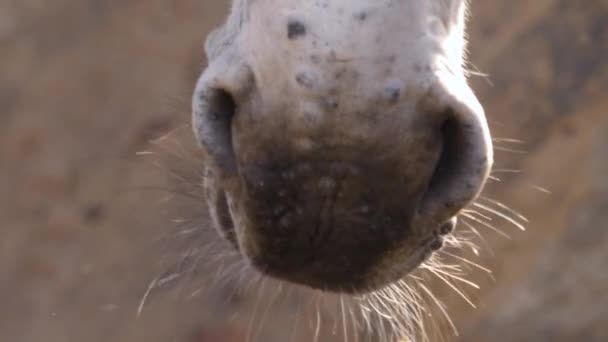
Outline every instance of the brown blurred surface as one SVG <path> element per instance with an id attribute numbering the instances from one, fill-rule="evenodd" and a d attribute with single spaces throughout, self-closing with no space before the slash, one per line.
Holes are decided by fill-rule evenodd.
<path id="1" fill-rule="evenodd" d="M 163 255 L 152 242 L 169 228 L 162 210 L 167 193 L 141 190 L 141 184 L 166 185 L 166 177 L 149 164 L 136 161 L 135 152 L 147 149 L 149 140 L 188 120 L 189 95 L 194 81 L 203 65 L 202 43 L 207 31 L 223 20 L 226 3 L 211 1 L 148 1 L 4 0 L 0 2 L 0 246 L 0 341 L 202 341 L 233 342 L 246 340 L 248 319 L 233 317 L 233 310 L 248 312 L 257 306 L 251 297 L 217 300 L 217 293 L 199 300 L 182 300 L 178 289 L 152 300 L 137 318 L 138 306 L 151 280 L 157 275 L 157 260 Z M 490 78 L 474 77 L 472 82 L 486 108 L 495 136 L 522 140 L 523 144 L 501 143 L 499 148 L 520 150 L 526 153 L 497 151 L 497 175 L 502 181 L 491 183 L 486 194 L 518 210 L 530 219 L 527 232 L 520 232 L 504 222 L 496 222 L 500 229 L 509 233 L 510 240 L 485 230 L 486 245 L 477 261 L 493 270 L 494 281 L 482 273 L 470 275 L 481 287 L 481 291 L 467 291 L 479 308 L 473 309 L 447 289 L 437 289 L 461 331 L 458 341 L 608 341 L 608 130 L 608 2 L 602 0 L 474 1 L 471 28 L 471 62 Z M 304 333 L 294 331 L 288 302 L 267 323 L 260 341 L 285 341 L 289 335 L 310 342 Z"/>

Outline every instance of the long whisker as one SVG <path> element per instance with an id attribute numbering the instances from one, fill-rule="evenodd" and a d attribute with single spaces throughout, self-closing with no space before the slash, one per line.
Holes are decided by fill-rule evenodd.
<path id="1" fill-rule="evenodd" d="M 157 279 L 156 278 L 151 281 L 146 290 L 140 301 L 136 314 L 136 317 L 139 317 L 143 311 L 143 309 L 148 298 L 152 290 L 155 287 Z"/>
<path id="2" fill-rule="evenodd" d="M 493 271 L 489 269 L 482 266 L 477 263 L 473 262 L 470 260 L 452 253 L 442 250 L 439 253 L 444 254 L 457 259 L 465 263 L 482 271 L 491 275 Z"/>
<path id="3" fill-rule="evenodd" d="M 472 204 L 474 206 L 487 211 L 488 212 L 496 215 L 511 223 L 522 231 L 525 231 L 526 229 L 522 224 L 518 222 L 514 219 L 507 215 L 499 211 L 477 202 Z"/>
<path id="4" fill-rule="evenodd" d="M 511 237 L 505 233 L 488 223 L 473 216 L 468 216 L 470 215 L 463 214 L 464 217 L 461 220 L 463 224 L 471 229 L 475 229 L 474 228 L 465 218 L 467 218 L 482 225 L 482 226 L 487 228 L 491 230 L 505 238 L 511 240 Z"/>
<path id="5" fill-rule="evenodd" d="M 520 213 L 506 205 L 500 202 L 484 196 L 480 196 L 479 199 L 493 204 L 504 210 L 505 210 L 510 214 L 525 222 L 525 223 L 529 223 L 529 220 L 524 216 Z"/>
<path id="6" fill-rule="evenodd" d="M 321 296 L 320 292 L 316 297 L 315 304 L 316 318 L 316 322 L 314 335 L 313 342 L 318 342 L 319 336 L 320 336 L 321 324 L 321 314 L 319 306 L 319 303 Z"/>
<path id="7" fill-rule="evenodd" d="M 265 324 L 269 315 L 272 305 L 277 301 L 279 296 L 281 295 L 282 288 L 282 283 L 278 283 L 280 284 L 276 286 L 275 291 L 271 291 L 274 293 L 267 302 L 268 302 L 265 309 L 264 310 L 261 320 L 253 336 L 253 341 L 257 341 L 258 336 L 262 331 Z M 260 292 L 264 290 L 262 289 L 261 288 Z"/>
<path id="8" fill-rule="evenodd" d="M 473 288 L 478 290 L 481 288 L 476 284 L 456 275 L 448 272 L 443 271 L 440 269 L 436 268 L 432 268 L 428 270 L 432 271 L 430 272 L 436 273 L 437 277 L 440 274 L 450 278 L 456 280 Z"/>
<path id="9" fill-rule="evenodd" d="M 263 279 L 261 283 L 260 288 L 257 294 L 256 299 L 254 306 L 253 313 L 251 316 L 248 327 L 246 339 L 247 342 L 251 341 L 251 338 L 254 331 L 253 326 L 256 320 L 257 316 L 257 311 L 258 311 L 262 296 L 262 293 L 264 289 L 266 279 Z"/>
<path id="10" fill-rule="evenodd" d="M 494 149 L 495 151 L 506 152 L 517 154 L 527 154 L 528 152 L 524 150 L 521 150 L 509 148 L 498 146 L 494 146 Z"/>
<path id="11" fill-rule="evenodd" d="M 345 310 L 344 305 L 344 300 L 343 295 L 340 295 L 340 304 L 342 317 L 342 321 L 344 338 L 345 342 L 348 342 L 348 331 L 347 327 Z"/>
<path id="12" fill-rule="evenodd" d="M 477 216 L 487 221 L 492 221 L 492 218 L 488 216 L 487 216 L 480 212 L 476 210 L 470 209 L 465 209 L 461 212 L 466 213 L 472 215 Z"/>
<path id="13" fill-rule="evenodd" d="M 507 138 L 496 137 L 492 139 L 492 141 L 498 143 L 502 142 L 518 144 L 524 144 L 525 142 L 521 140 L 517 139 Z"/>
<path id="14" fill-rule="evenodd" d="M 418 283 L 418 285 L 432 300 L 436 305 L 439 309 L 446 320 L 449 324 L 455 336 L 459 336 L 459 333 L 453 321 L 447 312 L 447 311 L 443 303 L 437 299 L 435 295 L 422 283 Z"/>

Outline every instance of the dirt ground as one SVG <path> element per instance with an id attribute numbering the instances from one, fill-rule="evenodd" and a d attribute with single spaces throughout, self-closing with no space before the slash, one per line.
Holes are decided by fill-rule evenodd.
<path id="1" fill-rule="evenodd" d="M 0 341 L 130 341 L 244 342 L 251 330 L 249 317 L 259 307 L 247 291 L 235 297 L 227 288 L 232 283 L 213 284 L 210 269 L 150 297 L 138 315 L 140 304 L 153 280 L 163 271 L 165 257 L 180 250 L 177 243 L 159 244 L 163 235 L 205 221 L 204 209 L 194 200 L 166 191 L 175 179 L 136 152 L 152 149 L 149 141 L 189 121 L 189 98 L 195 77 L 204 65 L 202 45 L 207 32 L 224 19 L 226 1 L 0 0 Z M 437 286 L 437 295 L 446 302 L 460 332 L 452 341 L 608 341 L 608 97 L 608 3 L 604 0 L 517 0 L 509 1 L 474 1 L 470 40 L 471 60 L 475 68 L 489 77 L 474 76 L 472 82 L 488 114 L 495 137 L 521 140 L 498 142 L 496 177 L 484 194 L 518 210 L 530 220 L 524 233 L 503 220 L 494 222 L 510 239 L 484 229 L 480 255 L 474 260 L 493 270 L 492 275 L 474 271 L 470 276 L 482 289 L 466 291 L 477 308 L 472 308 L 447 287 Z M 302 299 L 297 296 L 274 306 L 265 322 L 254 323 L 257 341 L 311 341 L 307 323 L 293 325 L 303 313 L 293 309 Z M 169 161 L 171 168 L 189 167 L 197 172 L 196 159 L 174 158 Z M 172 145 L 174 155 L 191 156 L 182 145 Z M 331 328 L 319 341 L 340 341 Z M 173 133 L 189 142 L 190 132 L 186 127 Z"/>

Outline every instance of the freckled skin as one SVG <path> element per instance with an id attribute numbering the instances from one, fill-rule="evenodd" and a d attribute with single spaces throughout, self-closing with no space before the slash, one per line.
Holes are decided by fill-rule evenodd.
<path id="1" fill-rule="evenodd" d="M 442 236 L 452 231 L 457 213 L 478 195 L 492 164 L 491 141 L 482 108 L 466 83 L 463 69 L 464 27 L 464 2 L 460 0 L 345 0 L 323 1 L 282 0 L 237 1 L 226 25 L 211 35 L 206 43 L 210 64 L 199 80 L 193 101 L 195 133 L 209 156 L 207 167 L 212 180 L 205 183 L 216 227 L 259 270 L 274 277 L 320 289 L 342 292 L 363 292 L 380 288 L 405 276 L 442 245 Z"/>

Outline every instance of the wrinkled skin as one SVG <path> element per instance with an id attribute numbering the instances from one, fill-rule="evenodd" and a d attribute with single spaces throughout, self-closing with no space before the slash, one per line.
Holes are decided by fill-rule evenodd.
<path id="1" fill-rule="evenodd" d="M 228 22 L 209 36 L 206 46 L 210 64 L 197 83 L 193 99 L 193 129 L 207 155 L 204 185 L 215 226 L 259 271 L 276 278 L 328 291 L 360 293 L 380 288 L 404 277 L 442 245 L 442 238 L 453 229 L 458 213 L 478 195 L 492 167 L 491 141 L 483 110 L 466 81 L 463 60 L 466 3 L 462 0 L 319 0 L 243 0 L 234 2 Z"/>

